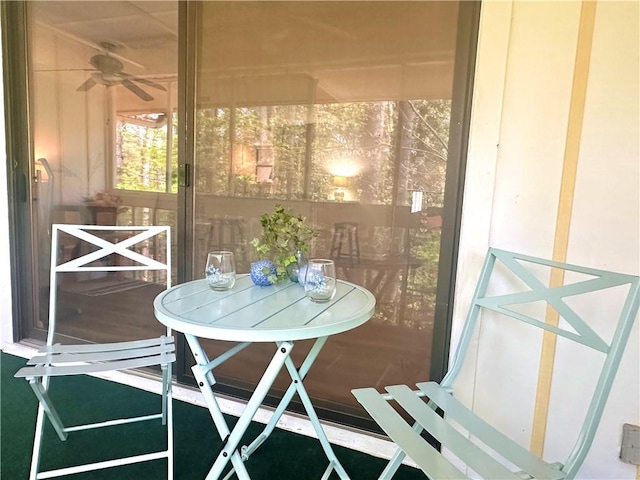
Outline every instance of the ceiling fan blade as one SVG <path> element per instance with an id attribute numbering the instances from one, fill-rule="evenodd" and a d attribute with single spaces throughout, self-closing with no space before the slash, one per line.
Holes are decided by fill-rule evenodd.
<path id="1" fill-rule="evenodd" d="M 90 77 L 75 90 L 77 91 L 87 91 L 96 85 L 98 83 L 91 77 Z"/>
<path id="2" fill-rule="evenodd" d="M 122 81 L 122 85 L 124 86 L 143 100 L 145 101 L 149 101 L 153 100 L 153 97 L 140 88 L 128 79 L 123 77 Z"/>
<path id="3" fill-rule="evenodd" d="M 120 77 L 129 79 L 129 80 L 138 82 L 145 85 L 155 88 L 162 91 L 166 91 L 166 88 L 164 86 L 149 80 L 131 75 L 124 72 L 118 74 Z"/>

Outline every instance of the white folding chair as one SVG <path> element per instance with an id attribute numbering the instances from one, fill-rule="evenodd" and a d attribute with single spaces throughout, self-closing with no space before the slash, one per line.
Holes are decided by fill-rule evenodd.
<path id="1" fill-rule="evenodd" d="M 372 387 L 351 390 L 355 397 L 399 448 L 379 478 L 387 480 L 393 476 L 405 456 L 409 455 L 429 478 L 437 480 L 471 478 L 524 480 L 529 479 L 574 479 L 590 448 L 638 309 L 640 300 L 640 277 L 572 265 L 491 248 L 488 252 L 453 362 L 442 382 L 417 382 L 417 389 L 404 385 L 387 386 L 383 394 Z M 534 346 L 538 348 L 544 334 L 545 338 L 556 338 L 565 353 L 584 352 L 591 361 L 571 366 L 570 375 L 580 378 L 580 369 L 587 369 L 594 377 L 594 389 L 580 385 L 580 396 L 588 403 L 582 424 L 577 426 L 577 439 L 563 438 L 568 457 L 545 459 L 532 452 L 481 416 L 456 396 L 456 380 L 471 350 L 478 351 L 484 340 L 497 337 L 492 349 L 513 345 L 519 359 L 503 358 L 503 363 L 509 363 L 518 376 L 523 377 L 519 370 Z M 476 384 L 476 389 L 485 391 L 484 405 L 491 405 L 492 413 L 501 412 L 499 382 L 492 373 L 491 386 Z M 441 444 L 441 450 L 436 449 L 420 434 L 426 431 Z M 553 380 L 559 384 L 571 386 L 575 378 L 564 375 Z M 503 378 L 507 388 L 518 391 L 518 383 L 511 378 Z M 561 393 L 554 397 L 564 402 L 568 401 Z M 484 330 L 488 332 L 488 337 L 477 337 Z M 511 331 L 520 333 L 508 338 Z"/>
<path id="2" fill-rule="evenodd" d="M 98 226 L 53 224 L 52 231 L 48 332 L 46 346 L 14 375 L 25 378 L 30 384 L 39 402 L 30 474 L 30 480 L 55 477 L 117 466 L 166 458 L 168 465 L 168 478 L 173 479 L 173 430 L 172 417 L 171 366 L 175 358 L 175 344 L 170 329 L 164 335 L 157 338 L 114 343 L 66 345 L 56 344 L 56 307 L 61 274 L 73 272 L 86 275 L 101 275 L 91 272 L 112 272 L 106 275 L 123 275 L 114 272 L 155 271 L 166 278 L 166 289 L 171 285 L 171 251 L 170 228 L 166 226 Z M 161 412 L 149 415 L 107 420 L 102 422 L 71 426 L 65 426 L 55 408 L 49 394 L 49 386 L 52 377 L 135 369 L 159 365 L 162 373 Z M 120 425 L 134 422 L 159 420 L 167 428 L 167 448 L 161 451 L 39 472 L 45 413 L 59 437 L 64 442 L 70 432 Z M 70 235 L 80 243 L 73 250 L 71 259 L 64 259 L 68 253 L 60 248 L 62 239 L 68 239 Z M 158 249 L 149 247 L 154 241 L 154 248 L 163 242 L 166 248 L 162 259 L 153 259 L 154 254 Z M 133 249 L 140 245 L 145 245 L 141 253 Z M 92 250 L 85 254 L 87 248 L 79 248 L 80 244 Z M 76 397 L 82 402 L 82 392 Z M 124 261 L 112 261 L 114 257 Z"/>

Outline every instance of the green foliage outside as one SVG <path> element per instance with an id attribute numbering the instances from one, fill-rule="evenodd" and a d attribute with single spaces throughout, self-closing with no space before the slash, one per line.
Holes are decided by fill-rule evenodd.
<path id="1" fill-rule="evenodd" d="M 394 235 L 394 226 L 374 227 L 368 236 L 368 249 L 388 255 L 408 255 L 417 261 L 406 281 L 406 307 L 403 315 L 398 316 L 397 306 L 382 304 L 377 315 L 380 320 L 391 323 L 403 322 L 408 326 L 420 328 L 420 318 L 432 313 L 435 307 L 440 237 L 439 229 L 431 230 L 424 225 L 424 217 L 442 210 L 448 151 L 447 147 L 450 116 L 450 100 L 401 101 L 246 107 L 235 108 L 209 107 L 196 109 L 194 184 L 196 195 L 216 197 L 269 198 L 280 200 L 321 202 L 330 200 L 334 175 L 342 175 L 340 168 L 353 167 L 349 175 L 359 203 L 367 205 L 410 205 L 412 191 L 424 192 L 426 213 L 420 213 L 422 225 L 404 232 L 410 241 L 399 241 Z M 136 191 L 177 192 L 177 148 L 173 149 L 169 170 L 166 157 L 166 127 L 150 128 L 131 123 L 118 123 L 119 148 L 117 154 L 117 188 Z M 271 173 L 267 181 L 258 182 L 258 171 L 235 171 L 234 158 L 240 150 L 270 165 Z M 401 282 L 396 282 L 396 296 L 400 296 Z M 315 225 L 327 231 L 332 225 Z M 168 185 L 166 172 L 171 171 Z M 404 253 L 405 244 L 411 250 Z"/>
<path id="2" fill-rule="evenodd" d="M 117 125 L 116 177 L 115 188 L 120 189 L 134 191 L 177 193 L 177 149 L 172 149 L 170 165 L 167 169 L 167 125 L 157 127 L 121 121 Z M 177 129 L 173 128 L 173 144 L 177 146 Z M 167 172 L 171 172 L 169 182 L 167 180 Z"/>

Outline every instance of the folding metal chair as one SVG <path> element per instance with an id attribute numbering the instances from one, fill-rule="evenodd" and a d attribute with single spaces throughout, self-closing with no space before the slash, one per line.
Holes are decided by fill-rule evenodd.
<path id="1" fill-rule="evenodd" d="M 639 306 L 639 277 L 577 266 L 490 248 L 480 277 L 451 367 L 442 381 L 417 383 L 417 390 L 404 385 L 387 386 L 384 395 L 372 388 L 355 389 L 351 392 L 399 448 L 379 478 L 391 478 L 407 454 L 430 479 L 484 478 L 489 479 L 574 479 L 589 451 Z M 546 339 L 557 339 L 557 348 L 572 357 L 577 349 L 583 349 L 590 361 L 570 366 L 570 378 L 557 377 L 553 379 L 569 389 L 580 367 L 594 373 L 594 389 L 581 385 L 580 394 L 589 397 L 583 424 L 576 426 L 577 436 L 573 444 L 562 438 L 569 454 L 566 458 L 546 460 L 531 452 L 496 426 L 480 416 L 455 396 L 454 382 L 461 372 L 471 346 L 476 355 L 490 336 L 500 337 L 489 347 L 494 350 L 512 345 L 514 353 L 539 361 L 538 350 Z M 499 395 L 495 375 L 490 375 L 492 384 L 489 388 L 475 385 L 475 392 L 482 388 L 484 405 L 499 415 Z M 427 431 L 442 447 L 437 449 L 420 434 Z M 507 388 L 518 391 L 514 378 L 506 378 Z M 514 327 L 519 336 L 509 339 L 507 333 Z M 472 381 L 480 381 L 476 369 Z M 514 361 L 515 371 L 523 364 Z M 561 392 L 554 397 L 567 400 Z M 510 319 L 525 323 L 513 325 Z"/>
<path id="2" fill-rule="evenodd" d="M 60 345 L 54 343 L 59 334 L 56 330 L 56 308 L 61 274 L 73 272 L 86 275 L 101 275 L 94 272 L 112 272 L 105 275 L 127 275 L 119 272 L 148 271 L 151 276 L 154 270 L 166 279 L 166 289 L 171 285 L 171 251 L 170 228 L 166 226 L 98 226 L 53 224 L 52 229 L 48 331 L 46 346 L 14 375 L 26 378 L 39 401 L 30 473 L 30 480 L 55 477 L 111 467 L 166 458 L 168 465 L 168 478 L 173 479 L 173 431 L 172 416 L 171 365 L 175 358 L 175 342 L 170 330 L 158 338 L 103 344 Z M 49 396 L 49 386 L 52 377 L 135 369 L 159 365 L 162 373 L 161 411 L 149 415 L 107 420 L 102 422 L 71 426 L 64 425 Z M 167 448 L 161 451 L 39 472 L 45 413 L 61 441 L 65 441 L 70 432 L 113 426 L 135 422 L 157 420 L 166 425 L 167 437 Z M 70 236 L 77 240 L 86 248 L 74 248 L 70 259 L 66 259 L 68 252 L 60 247 Z M 166 251 L 162 259 L 153 259 L 154 253 L 160 250 Z M 157 248 L 163 241 L 166 249 Z M 133 247 L 144 245 L 137 252 Z M 77 399 L 81 401 L 82 395 L 80 391 Z"/>

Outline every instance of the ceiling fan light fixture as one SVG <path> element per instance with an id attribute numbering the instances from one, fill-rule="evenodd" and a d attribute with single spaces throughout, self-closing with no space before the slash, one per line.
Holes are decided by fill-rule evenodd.
<path id="1" fill-rule="evenodd" d="M 123 71 L 124 67 L 123 62 L 107 54 L 98 54 L 91 57 L 89 63 L 97 70 L 91 73 L 91 77 L 78 87 L 76 91 L 87 91 L 92 88 L 97 84 L 103 85 L 107 87 L 118 85 L 122 85 L 145 102 L 155 99 L 140 87 L 137 83 L 151 87 L 163 91 L 167 91 L 164 86 L 147 79 L 137 77 Z"/>

